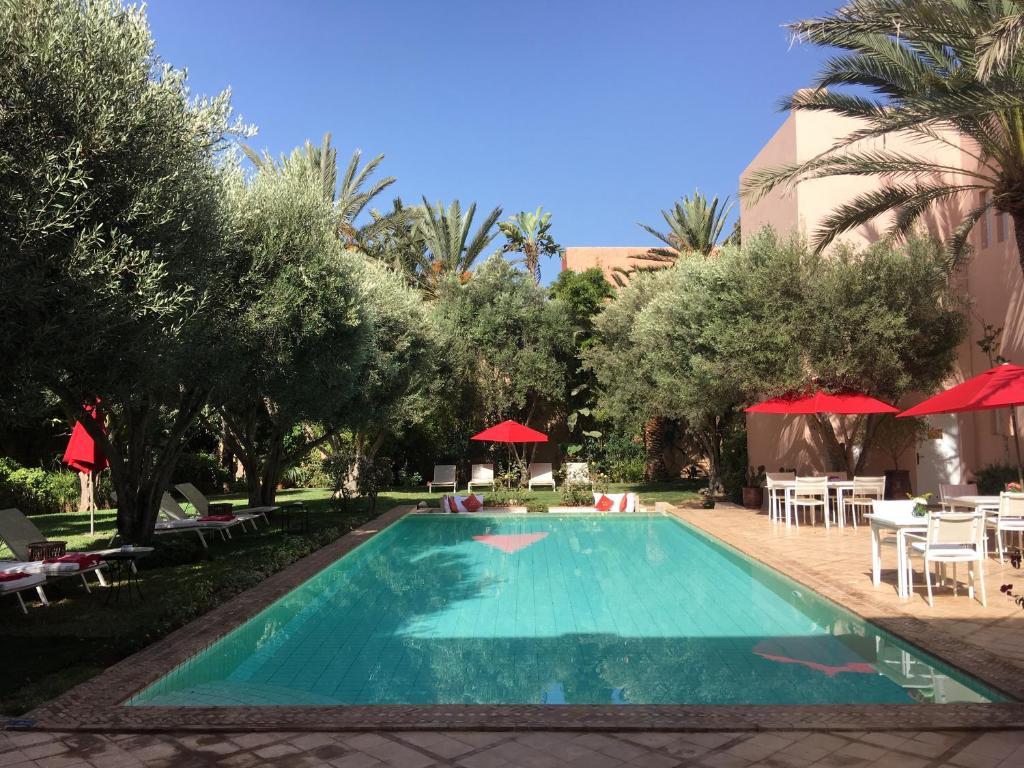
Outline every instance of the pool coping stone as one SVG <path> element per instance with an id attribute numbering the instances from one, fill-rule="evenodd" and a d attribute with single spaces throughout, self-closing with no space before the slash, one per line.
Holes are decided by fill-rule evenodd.
<path id="1" fill-rule="evenodd" d="M 409 705 L 249 707 L 167 707 L 123 706 L 123 702 L 370 538 L 417 509 L 400 505 L 355 529 L 179 629 L 15 721 L 0 722 L 0 729 L 94 732 L 361 731 L 465 730 L 470 731 L 544 730 L 639 731 L 751 731 L 755 730 L 904 731 L 991 729 L 1024 729 L 1024 703 L 909 705 Z M 806 585 L 875 624 L 1015 698 L 1024 700 L 1024 671 L 1012 669 L 993 654 L 927 628 L 927 623 L 909 616 L 884 616 L 885 609 L 842 589 L 839 583 Z M 788 560 L 784 569 L 760 560 L 802 583 L 800 569 Z M 686 524 L 676 507 L 658 502 L 656 511 L 678 517 Z M 733 543 L 723 542 L 753 559 L 760 559 Z"/>

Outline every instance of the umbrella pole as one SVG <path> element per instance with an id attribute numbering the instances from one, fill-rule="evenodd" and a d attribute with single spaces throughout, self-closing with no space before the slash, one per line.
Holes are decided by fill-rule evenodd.
<path id="1" fill-rule="evenodd" d="M 1024 488 L 1024 463 L 1022 463 L 1020 438 L 1018 426 L 1017 411 L 1016 406 L 1011 406 L 1010 410 L 1011 414 L 1011 421 L 1014 437 L 1018 474 L 1018 480 Z"/>

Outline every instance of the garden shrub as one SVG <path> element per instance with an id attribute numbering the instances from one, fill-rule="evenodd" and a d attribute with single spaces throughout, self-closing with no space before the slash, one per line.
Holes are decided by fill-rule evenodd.
<path id="1" fill-rule="evenodd" d="M 205 494 L 222 493 L 228 485 L 232 479 L 230 470 L 223 466 L 219 458 L 215 454 L 204 452 L 183 453 L 179 459 L 172 477 L 172 483 L 191 483 Z"/>
<path id="2" fill-rule="evenodd" d="M 16 507 L 27 514 L 53 514 L 69 512 L 76 509 L 80 492 L 80 486 L 77 473 L 69 470 L 48 471 L 42 468 L 28 468 L 9 458 L 0 458 L 0 508 Z"/>
<path id="3" fill-rule="evenodd" d="M 1018 469 L 1013 465 L 995 463 L 987 465 L 974 473 L 979 493 L 988 495 L 997 494 L 1005 490 L 1006 484 L 1018 481 Z"/>
<path id="4" fill-rule="evenodd" d="M 566 483 L 562 485 L 559 492 L 561 501 L 565 506 L 590 506 L 593 502 L 593 496 L 589 487 L 583 485 Z"/>

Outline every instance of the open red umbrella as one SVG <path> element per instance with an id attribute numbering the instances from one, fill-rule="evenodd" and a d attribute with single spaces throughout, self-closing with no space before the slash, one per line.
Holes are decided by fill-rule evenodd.
<path id="1" fill-rule="evenodd" d="M 1016 408 L 1024 404 L 1024 368 L 1005 362 L 936 395 L 901 413 L 898 417 L 905 417 L 984 410 L 1009 407 L 1014 435 L 1019 479 L 1024 484 L 1024 464 L 1021 459 L 1021 449 Z"/>
<path id="2" fill-rule="evenodd" d="M 488 428 L 471 437 L 472 440 L 508 443 L 524 443 L 547 442 L 549 438 L 544 434 L 511 420 L 507 420 L 501 423 Z"/>
<path id="3" fill-rule="evenodd" d="M 520 457 L 515 449 L 515 443 L 539 443 L 548 441 L 548 436 L 512 420 L 507 420 L 488 428 L 471 437 L 471 440 L 505 443 L 510 445 L 518 462 Z M 511 462 L 511 452 L 509 458 Z"/>
<path id="4" fill-rule="evenodd" d="M 836 393 L 816 392 L 812 394 L 803 394 L 793 393 L 770 399 L 747 408 L 745 412 L 754 413 L 789 414 L 864 414 L 897 413 L 899 409 L 871 396 L 858 393 Z"/>
<path id="5" fill-rule="evenodd" d="M 89 500 L 90 522 L 90 534 L 95 533 L 94 518 L 96 508 L 93 489 L 94 476 L 109 466 L 109 461 L 103 452 L 86 430 L 80 419 L 75 424 L 62 460 L 66 464 L 86 477 Z M 89 416 L 102 424 L 102 418 L 99 414 L 97 406 L 85 406 L 85 410 Z"/>

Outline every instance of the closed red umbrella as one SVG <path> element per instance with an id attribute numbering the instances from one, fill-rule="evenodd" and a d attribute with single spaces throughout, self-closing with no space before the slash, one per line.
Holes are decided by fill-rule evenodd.
<path id="1" fill-rule="evenodd" d="M 62 460 L 66 464 L 80 473 L 86 476 L 89 498 L 90 524 L 90 534 L 95 533 L 94 516 L 96 507 L 94 497 L 93 476 L 109 466 L 109 461 L 98 444 L 93 440 L 79 419 L 75 424 Z M 98 408 L 94 406 L 85 406 L 86 413 L 102 425 L 102 418 L 98 412 Z"/>
<path id="2" fill-rule="evenodd" d="M 1021 459 L 1021 449 L 1016 408 L 1024 404 L 1024 368 L 1005 362 L 936 395 L 901 413 L 898 417 L 904 417 L 963 412 L 1009 407 L 1014 435 L 1019 479 L 1024 484 L 1024 464 Z"/>
<path id="3" fill-rule="evenodd" d="M 767 400 L 747 408 L 745 412 L 754 413 L 789 414 L 793 415 L 804 414 L 864 414 L 897 413 L 899 409 L 874 397 L 859 393 L 836 393 L 816 392 L 812 394 L 789 394 Z"/>

